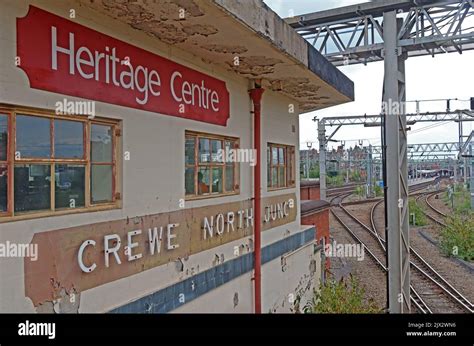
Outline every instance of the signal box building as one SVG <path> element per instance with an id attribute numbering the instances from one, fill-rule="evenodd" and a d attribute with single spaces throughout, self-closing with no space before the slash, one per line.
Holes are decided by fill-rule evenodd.
<path id="1" fill-rule="evenodd" d="M 148 313 L 183 312 L 287 312 L 299 310 L 298 302 L 310 299 L 321 274 L 321 247 L 315 242 L 316 227 L 302 224 L 300 215 L 298 114 L 348 102 L 354 99 L 353 83 L 329 63 L 260 0 L 164 1 L 50 1 L 1 0 L 0 8 L 0 312 L 79 313 L 89 312 Z"/>

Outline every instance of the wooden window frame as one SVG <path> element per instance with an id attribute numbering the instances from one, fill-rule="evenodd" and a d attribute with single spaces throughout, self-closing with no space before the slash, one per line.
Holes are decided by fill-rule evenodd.
<path id="1" fill-rule="evenodd" d="M 0 114 L 6 114 L 8 118 L 7 159 L 8 176 L 7 195 L 7 212 L 0 212 L 0 223 L 12 221 L 23 220 L 62 215 L 107 210 L 122 208 L 119 182 L 120 172 L 118 168 L 120 155 L 119 140 L 122 122 L 120 120 L 101 117 L 90 118 L 86 115 L 56 115 L 54 111 L 34 108 L 0 104 Z M 41 164 L 50 166 L 50 210 L 39 210 L 15 212 L 14 207 L 14 166 L 19 165 Z M 93 204 L 91 197 L 91 149 L 90 137 L 92 124 L 111 126 L 113 134 L 112 141 L 112 201 Z M 51 145 L 49 158 L 30 158 L 14 157 L 17 145 L 16 115 L 23 115 L 49 119 L 50 123 L 50 139 Z M 84 206 L 73 208 L 63 208 L 57 209 L 55 203 L 55 166 L 64 164 L 85 166 Z M 54 158 L 54 120 L 63 120 L 79 122 L 83 124 L 83 144 L 84 156 L 80 158 Z"/>
<path id="2" fill-rule="evenodd" d="M 267 157 L 267 190 L 272 191 L 288 189 L 296 187 L 295 174 L 296 174 L 295 169 L 295 146 L 268 142 L 267 145 L 267 153 L 270 153 L 269 158 Z M 278 155 L 278 164 L 273 164 L 273 148 L 277 148 L 278 153 L 281 151 L 278 149 L 283 149 L 284 157 L 284 163 L 280 164 L 279 153 Z M 284 186 L 280 186 L 280 176 L 279 172 L 282 167 L 284 168 Z M 277 168 L 277 182 L 276 186 L 273 185 L 273 168 Z"/>
<path id="3" fill-rule="evenodd" d="M 225 142 L 230 141 L 234 142 L 234 149 L 238 149 L 240 144 L 238 139 L 240 138 L 223 135 L 219 135 L 193 131 L 185 130 L 185 144 L 188 138 L 193 137 L 194 139 L 194 164 L 187 164 L 185 159 L 185 169 L 190 168 L 194 168 L 194 194 L 185 194 L 185 200 L 197 200 L 220 197 L 231 196 L 240 194 L 240 166 L 238 162 L 232 162 L 234 177 L 233 185 L 234 187 L 233 191 L 226 191 L 226 166 L 225 157 L 222 163 L 212 162 L 212 146 L 210 146 L 210 151 L 211 157 L 209 163 L 199 163 L 199 139 L 220 140 L 223 144 L 222 148 L 225 149 Z M 208 167 L 212 178 L 212 169 L 216 167 L 222 167 L 223 171 L 222 179 L 223 183 L 223 192 L 219 193 L 212 193 L 212 182 L 210 185 L 210 192 L 205 194 L 198 194 L 198 173 L 200 167 Z"/>

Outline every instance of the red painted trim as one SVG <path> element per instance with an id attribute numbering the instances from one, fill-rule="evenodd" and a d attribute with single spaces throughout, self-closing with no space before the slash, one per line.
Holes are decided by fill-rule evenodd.
<path id="1" fill-rule="evenodd" d="M 254 272 L 254 284 L 255 306 L 255 313 L 260 314 L 261 312 L 261 100 L 264 89 L 260 88 L 257 88 L 250 90 L 249 94 L 253 102 L 254 110 L 254 148 L 257 152 L 257 161 L 254 167 L 254 219 L 255 223 L 254 230 L 254 253 L 255 259 L 254 263 L 255 267 Z"/>

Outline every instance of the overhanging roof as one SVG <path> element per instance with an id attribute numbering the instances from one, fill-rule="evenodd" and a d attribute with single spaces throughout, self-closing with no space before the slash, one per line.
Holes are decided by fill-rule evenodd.
<path id="1" fill-rule="evenodd" d="M 77 0 L 82 6 L 86 6 L 103 15 L 109 16 L 170 45 L 192 53 L 207 63 L 215 64 L 249 79 L 262 79 L 264 87 L 286 95 L 296 101 L 302 113 L 321 109 L 354 100 L 354 86 L 352 81 L 330 63 L 283 20 L 260 0 L 170 0 L 150 1 L 140 0 L 132 2 L 120 0 L 97 0 L 83 1 Z M 183 9 L 185 14 L 185 19 L 178 18 Z M 234 64 L 234 57 L 239 57 L 239 65 Z"/>

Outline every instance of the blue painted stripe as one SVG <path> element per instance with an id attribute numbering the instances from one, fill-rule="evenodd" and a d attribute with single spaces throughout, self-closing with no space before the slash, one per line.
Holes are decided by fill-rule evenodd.
<path id="1" fill-rule="evenodd" d="M 184 280 L 164 288 L 151 294 L 112 310 L 111 313 L 164 313 L 169 312 L 234 279 L 253 270 L 254 262 L 254 253 L 252 252 L 228 261 L 204 271 Z M 262 264 L 269 262 L 281 256 L 286 253 L 296 250 L 315 239 L 315 228 L 313 227 L 302 232 L 285 238 L 269 245 L 262 249 Z"/>

